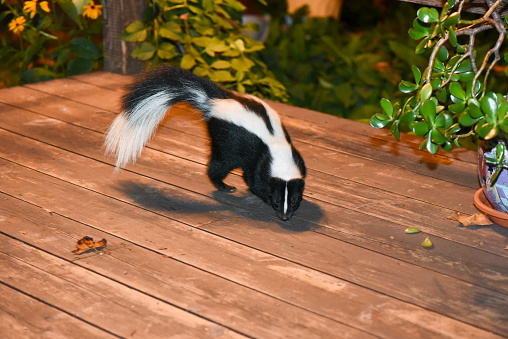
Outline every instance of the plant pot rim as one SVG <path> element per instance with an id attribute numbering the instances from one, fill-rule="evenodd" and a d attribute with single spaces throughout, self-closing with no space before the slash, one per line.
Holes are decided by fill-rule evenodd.
<path id="1" fill-rule="evenodd" d="M 492 206 L 487 199 L 483 191 L 483 188 L 479 188 L 474 195 L 474 203 L 477 208 L 482 212 L 488 216 L 492 221 L 501 226 L 508 228 L 508 213 L 506 213 L 493 209 Z"/>

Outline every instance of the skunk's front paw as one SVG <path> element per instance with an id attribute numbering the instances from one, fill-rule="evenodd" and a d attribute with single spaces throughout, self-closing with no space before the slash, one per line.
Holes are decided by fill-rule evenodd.
<path id="1" fill-rule="evenodd" d="M 219 189 L 219 190 L 223 192 L 230 193 L 232 193 L 236 191 L 236 187 L 225 184 Z"/>

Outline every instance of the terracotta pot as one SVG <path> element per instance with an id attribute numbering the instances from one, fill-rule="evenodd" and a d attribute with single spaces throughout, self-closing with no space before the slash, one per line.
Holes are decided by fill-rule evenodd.
<path id="1" fill-rule="evenodd" d="M 492 206 L 485 196 L 482 187 L 474 194 L 474 203 L 477 208 L 483 213 L 487 215 L 492 221 L 501 226 L 508 228 L 508 213 L 501 212 L 496 210 L 492 208 Z"/>

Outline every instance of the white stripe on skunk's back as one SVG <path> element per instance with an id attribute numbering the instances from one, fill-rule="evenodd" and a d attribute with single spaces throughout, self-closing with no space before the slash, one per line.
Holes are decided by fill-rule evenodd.
<path id="1" fill-rule="evenodd" d="M 249 95 L 244 95 L 263 104 L 268 114 L 274 133 L 273 135 L 271 134 L 262 118 L 254 113 L 249 111 L 239 102 L 233 99 L 216 99 L 212 100 L 213 109 L 210 113 L 210 117 L 213 117 L 230 122 L 245 129 L 259 137 L 268 147 L 272 157 L 271 172 L 271 176 L 288 181 L 292 179 L 301 178 L 303 177 L 295 163 L 293 158 L 291 146 L 286 140 L 279 116 L 275 110 L 259 99 Z"/>

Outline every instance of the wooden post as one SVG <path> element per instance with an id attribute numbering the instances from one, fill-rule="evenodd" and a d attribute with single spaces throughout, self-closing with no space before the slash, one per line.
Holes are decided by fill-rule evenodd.
<path id="1" fill-rule="evenodd" d="M 143 20 L 144 13 L 147 5 L 147 0 L 103 0 L 104 18 L 103 40 L 105 57 L 104 64 L 104 69 L 111 72 L 123 74 L 132 74 L 141 72 L 144 68 L 145 64 L 137 60 L 133 59 L 130 55 L 134 47 L 134 43 L 127 43 L 121 39 L 121 34 L 127 25 L 136 20 Z"/>
<path id="2" fill-rule="evenodd" d="M 308 0 L 288 0 L 288 12 L 292 13 L 300 7 L 304 5 L 308 5 L 310 10 L 310 16 L 315 17 L 327 17 L 331 16 L 337 19 L 340 17 L 340 11 L 342 4 L 342 0 L 322 0 L 318 1 Z"/>

